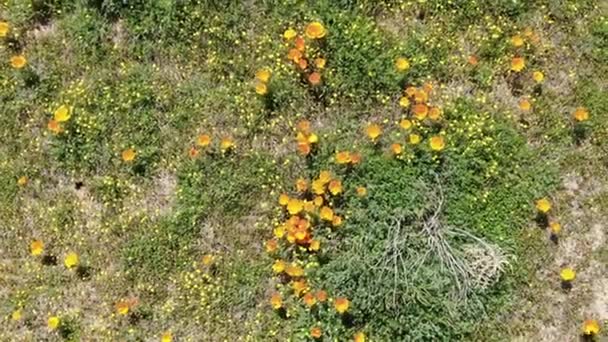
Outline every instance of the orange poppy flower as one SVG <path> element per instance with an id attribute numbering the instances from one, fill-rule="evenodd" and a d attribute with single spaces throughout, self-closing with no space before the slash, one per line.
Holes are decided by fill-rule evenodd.
<path id="1" fill-rule="evenodd" d="M 270 302 L 273 309 L 277 310 L 281 308 L 283 304 L 282 303 L 282 299 L 281 295 L 277 292 L 275 292 L 271 295 Z"/>
<path id="2" fill-rule="evenodd" d="M 432 120 L 436 121 L 440 119 L 441 117 L 441 109 L 437 107 L 430 107 L 429 110 L 428 117 Z"/>
<path id="3" fill-rule="evenodd" d="M 545 214 L 547 213 L 551 210 L 552 206 L 550 201 L 546 198 L 540 198 L 542 199 L 538 199 L 535 204 L 537 210 L 541 213 Z"/>
<path id="4" fill-rule="evenodd" d="M 360 163 L 362 159 L 362 158 L 361 154 L 357 152 L 354 152 L 350 154 L 351 160 L 351 164 L 355 165 Z"/>
<path id="5" fill-rule="evenodd" d="M 320 195 L 324 194 L 325 190 L 325 184 L 323 181 L 319 180 L 314 180 L 312 183 L 311 188 L 314 194 L 319 195 Z"/>
<path id="6" fill-rule="evenodd" d="M 395 68 L 400 72 L 408 70 L 410 68 L 410 64 L 408 60 L 407 59 L 403 57 L 400 57 L 395 60 Z"/>
<path id="7" fill-rule="evenodd" d="M 382 133 L 382 129 L 380 125 L 376 124 L 369 124 L 366 128 L 366 133 L 369 138 L 373 141 L 375 141 Z"/>
<path id="8" fill-rule="evenodd" d="M 519 108 L 523 111 L 529 111 L 531 108 L 531 104 L 529 100 L 527 99 L 521 99 L 519 102 Z"/>
<path id="9" fill-rule="evenodd" d="M 321 83 L 321 76 L 318 72 L 314 72 L 309 75 L 308 80 L 311 85 L 315 86 Z"/>
<path id="10" fill-rule="evenodd" d="M 348 310 L 350 303 L 348 299 L 343 297 L 337 297 L 334 302 L 334 306 L 337 312 L 341 314 L 345 313 Z"/>
<path id="11" fill-rule="evenodd" d="M 338 216 L 339 215 L 334 215 L 332 221 L 332 226 L 335 227 L 340 227 L 338 226 L 342 225 L 343 220 L 342 217 Z"/>
<path id="12" fill-rule="evenodd" d="M 322 335 L 322 331 L 320 327 L 315 326 L 310 329 L 310 334 L 312 338 L 316 339 L 320 339 Z"/>
<path id="13" fill-rule="evenodd" d="M 542 83 L 544 80 L 544 74 L 540 71 L 534 71 L 532 75 L 533 80 L 537 83 Z"/>
<path id="14" fill-rule="evenodd" d="M 173 341 L 173 337 L 171 332 L 169 331 L 165 331 L 161 336 L 161 342 L 171 342 Z"/>
<path id="15" fill-rule="evenodd" d="M 432 92 L 433 88 L 433 86 L 431 82 L 429 81 L 430 82 L 425 82 L 422 87 L 425 92 L 426 92 L 425 95 L 428 99 L 428 94 L 430 94 Z"/>
<path id="16" fill-rule="evenodd" d="M 197 137 L 197 144 L 202 147 L 206 147 L 210 145 L 211 141 L 211 139 L 210 135 L 206 134 L 202 134 Z"/>
<path id="17" fill-rule="evenodd" d="M 124 162 L 130 162 L 134 160 L 137 154 L 135 150 L 136 149 L 130 148 L 122 151 L 121 156 Z"/>
<path id="18" fill-rule="evenodd" d="M 299 297 L 300 295 L 304 293 L 308 290 L 308 286 L 305 280 L 301 279 L 303 280 L 294 281 L 292 284 L 292 288 L 294 292 L 295 295 Z"/>
<path id="19" fill-rule="evenodd" d="M 299 61 L 302 57 L 302 53 L 298 49 L 292 48 L 294 49 L 290 49 L 288 53 L 288 59 L 294 62 L 294 63 L 298 63 Z"/>
<path id="20" fill-rule="evenodd" d="M 394 155 L 398 155 L 402 154 L 403 150 L 403 148 L 401 144 L 397 143 L 393 143 L 392 145 L 391 143 L 391 151 Z"/>
<path id="21" fill-rule="evenodd" d="M 475 66 L 478 64 L 478 58 L 474 55 L 470 55 L 467 60 L 467 61 L 470 65 Z"/>
<path id="22" fill-rule="evenodd" d="M 290 40 L 296 37 L 297 33 L 294 29 L 290 28 L 289 28 L 284 32 L 283 36 L 285 39 Z"/>
<path id="23" fill-rule="evenodd" d="M 31 255 L 36 256 L 38 256 L 42 254 L 44 250 L 44 245 L 43 241 L 39 240 L 33 240 L 30 245 L 30 249 Z"/>
<path id="24" fill-rule="evenodd" d="M 266 95 L 268 92 L 268 87 L 265 83 L 258 81 L 255 83 L 254 89 L 255 87 L 255 92 L 259 95 Z"/>
<path id="25" fill-rule="evenodd" d="M 589 118 L 589 113 L 587 109 L 583 107 L 578 107 L 573 114 L 574 119 L 579 122 L 587 121 Z"/>
<path id="26" fill-rule="evenodd" d="M 266 68 L 262 68 L 262 69 L 257 70 L 255 74 L 255 78 L 261 82 L 266 83 L 270 80 L 271 74 L 271 73 L 270 69 Z"/>
<path id="27" fill-rule="evenodd" d="M 308 247 L 310 251 L 314 251 L 315 252 L 319 250 L 320 248 L 320 241 L 318 240 L 312 240 L 310 243 L 309 247 Z"/>
<path id="28" fill-rule="evenodd" d="M 325 37 L 326 33 L 326 30 L 324 26 L 319 22 L 313 22 L 308 25 L 307 26 L 305 32 L 306 36 L 310 39 L 319 39 Z"/>
<path id="29" fill-rule="evenodd" d="M 403 129 L 407 130 L 411 128 L 412 127 L 412 123 L 411 121 L 407 119 L 404 119 L 399 122 L 399 126 Z"/>
<path id="30" fill-rule="evenodd" d="M 27 176 L 22 176 L 18 178 L 17 183 L 19 186 L 23 186 L 27 185 L 27 184 L 29 180 Z"/>
<path id="31" fill-rule="evenodd" d="M 594 336 L 600 333 L 600 326 L 597 320 L 593 319 L 589 319 L 584 321 L 583 326 L 583 334 L 587 336 Z"/>
<path id="32" fill-rule="evenodd" d="M 306 120 L 300 120 L 296 125 L 297 130 L 305 134 L 308 134 L 311 126 L 310 121 Z"/>
<path id="33" fill-rule="evenodd" d="M 444 136 L 438 135 L 431 137 L 429 141 L 430 146 L 433 151 L 440 151 L 444 149 L 445 147 L 445 141 L 443 137 Z"/>
<path id="34" fill-rule="evenodd" d="M 13 68 L 17 69 L 21 69 L 25 67 L 27 63 L 27 59 L 22 55 L 15 55 L 10 58 L 10 63 Z"/>
<path id="35" fill-rule="evenodd" d="M 303 205 L 302 201 L 298 199 L 293 198 L 288 200 L 287 209 L 290 215 L 296 215 L 299 213 L 303 210 Z"/>
<path id="36" fill-rule="evenodd" d="M 289 276 L 294 277 L 300 277 L 304 275 L 304 271 L 302 267 L 301 267 L 296 264 L 292 263 L 286 267 L 285 271 Z"/>
<path id="37" fill-rule="evenodd" d="M 561 231 L 561 224 L 557 222 L 551 222 L 549 225 L 550 230 L 552 234 L 556 235 L 560 233 Z"/>
<path id="38" fill-rule="evenodd" d="M 342 184 L 340 180 L 333 180 L 329 182 L 328 189 L 331 194 L 335 196 L 341 193 L 342 191 Z"/>
<path id="39" fill-rule="evenodd" d="M 308 63 L 307 59 L 303 58 L 301 58 L 298 63 L 298 67 L 303 70 L 304 70 L 308 67 Z"/>
<path id="40" fill-rule="evenodd" d="M 325 184 L 329 183 L 332 177 L 331 172 L 327 170 L 321 170 L 319 174 L 319 180 Z"/>
<path id="41" fill-rule="evenodd" d="M 361 332 L 357 332 L 353 337 L 353 342 L 365 342 L 366 340 L 366 336 L 363 332 L 359 331 Z"/>
<path id="42" fill-rule="evenodd" d="M 366 196 L 367 194 L 367 189 L 365 187 L 361 186 L 360 186 L 356 188 L 356 190 L 357 196 L 362 197 Z"/>
<path id="43" fill-rule="evenodd" d="M 327 301 L 328 296 L 326 291 L 322 290 L 318 290 L 315 294 L 316 299 L 320 302 L 324 302 Z"/>
<path id="44" fill-rule="evenodd" d="M 52 119 L 48 121 L 47 128 L 54 134 L 58 134 L 62 132 L 63 130 L 59 122 L 53 119 Z"/>
<path id="45" fill-rule="evenodd" d="M 523 57 L 513 57 L 511 63 L 511 70 L 517 72 L 518 72 L 522 71 L 525 67 L 525 61 Z"/>
<path id="46" fill-rule="evenodd" d="M 337 164 L 347 164 L 351 162 L 351 156 L 350 152 L 346 151 L 336 152 L 335 160 Z"/>
<path id="47" fill-rule="evenodd" d="M 422 138 L 419 134 L 412 133 L 414 134 L 410 134 L 408 138 L 410 144 L 415 145 L 419 144 Z"/>
<path id="48" fill-rule="evenodd" d="M 298 153 L 304 156 L 308 155 L 311 151 L 311 147 L 309 143 L 307 142 L 301 142 L 297 144 L 297 147 Z"/>
<path id="49" fill-rule="evenodd" d="M 295 41 L 295 47 L 298 51 L 303 52 L 305 49 L 305 42 L 303 38 L 304 37 L 298 36 Z"/>
<path id="50" fill-rule="evenodd" d="M 231 137 L 225 137 L 221 139 L 220 143 L 220 147 L 223 152 L 225 152 L 234 148 L 235 146 L 235 144 Z"/>
<path id="51" fill-rule="evenodd" d="M 411 86 L 410 86 L 406 88 L 405 93 L 407 96 L 412 97 L 413 97 L 417 90 L 415 87 Z"/>
<path id="52" fill-rule="evenodd" d="M 419 120 L 424 120 L 428 114 L 428 107 L 424 104 L 420 103 L 413 106 L 412 110 L 415 118 Z"/>
<path id="53" fill-rule="evenodd" d="M 69 120 L 71 116 L 71 112 L 70 108 L 66 105 L 62 105 L 56 109 L 54 113 L 54 119 L 58 122 L 65 122 Z"/>
<path id="54" fill-rule="evenodd" d="M 267 253 L 272 253 L 276 252 L 278 248 L 278 244 L 277 240 L 273 239 L 269 240 L 268 240 L 265 245 Z"/>
<path id="55" fill-rule="evenodd" d="M 523 38 L 519 35 L 514 35 L 516 36 L 511 37 L 510 42 L 511 40 L 511 44 L 515 47 L 521 47 L 524 43 L 524 42 Z"/>
<path id="56" fill-rule="evenodd" d="M 282 192 L 279 196 L 279 197 L 278 201 L 281 206 L 286 206 L 288 204 L 289 200 L 289 196 L 287 194 L 283 193 Z"/>
<path id="57" fill-rule="evenodd" d="M 194 147 L 191 147 L 188 152 L 189 157 L 192 159 L 196 158 L 199 154 L 199 150 Z"/>
<path id="58" fill-rule="evenodd" d="M 296 190 L 300 192 L 305 192 L 308 188 L 308 182 L 303 178 L 298 178 L 296 181 Z"/>
<path id="59" fill-rule="evenodd" d="M 430 91 L 425 90 L 427 89 L 417 89 L 414 94 L 413 96 L 416 103 L 424 103 L 428 101 L 428 94 Z M 427 83 L 422 87 L 429 87 L 427 86 L 431 83 Z"/>
<path id="60" fill-rule="evenodd" d="M 272 268 L 273 272 L 279 274 L 277 273 L 281 273 L 286 270 L 286 265 L 284 261 L 280 260 L 276 260 L 273 265 Z"/>
<path id="61" fill-rule="evenodd" d="M 326 64 L 326 59 L 319 57 L 314 60 L 314 61 L 316 68 L 320 69 L 324 69 Z"/>
<path id="62" fill-rule="evenodd" d="M 316 196 L 313 201 L 313 202 L 316 207 L 320 207 L 323 203 L 324 201 L 322 196 Z M 322 182 L 321 185 L 322 186 L 323 186 Z"/>
<path id="63" fill-rule="evenodd" d="M 9 31 L 10 31 L 10 24 L 6 22 L 2 21 L 0 21 L 0 37 L 3 38 L 7 36 Z"/>
<path id="64" fill-rule="evenodd" d="M 332 209 L 326 206 L 322 206 L 324 207 L 321 207 L 320 212 L 319 214 L 321 219 L 328 221 L 333 221 L 334 214 Z"/>
<path id="65" fill-rule="evenodd" d="M 121 300 L 115 303 L 115 309 L 118 314 L 123 315 L 127 315 L 130 309 L 130 305 L 129 301 L 125 300 Z"/>
<path id="66" fill-rule="evenodd" d="M 305 294 L 302 299 L 305 304 L 309 307 L 311 307 L 315 305 L 316 303 L 316 299 L 314 295 L 310 292 L 309 292 Z"/>
<path id="67" fill-rule="evenodd" d="M 211 254 L 206 254 L 202 257 L 201 261 L 204 266 L 210 266 L 214 263 L 215 259 L 215 256 Z"/>

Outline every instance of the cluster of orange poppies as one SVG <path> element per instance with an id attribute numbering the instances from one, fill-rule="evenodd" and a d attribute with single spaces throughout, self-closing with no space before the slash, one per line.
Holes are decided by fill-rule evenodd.
<path id="1" fill-rule="evenodd" d="M 53 118 L 51 118 L 47 124 L 47 128 L 55 135 L 62 133 L 64 129 L 63 125 L 70 120 L 73 108 L 67 105 L 63 104 L 56 109 L 53 114 Z"/>
<path id="2" fill-rule="evenodd" d="M 303 120 L 297 123 L 297 133 L 296 137 L 298 153 L 304 156 L 308 155 L 312 152 L 313 148 L 318 142 L 319 138 L 315 133 L 311 131 L 310 122 L 306 120 Z"/>
<path id="3" fill-rule="evenodd" d="M 269 91 L 269 84 L 272 74 L 271 70 L 267 68 L 263 68 L 258 70 L 257 69 L 255 76 L 255 90 L 258 95 L 262 95 L 262 96 L 266 95 Z"/>
<path id="4" fill-rule="evenodd" d="M 290 49 L 287 56 L 289 60 L 295 64 L 303 77 L 311 86 L 317 86 L 321 84 L 322 80 L 322 76 L 321 72 L 325 68 L 326 60 L 320 52 L 318 46 L 314 47 L 308 46 L 304 36 L 312 43 L 314 41 L 318 41 L 322 39 L 326 36 L 327 32 L 324 26 L 319 22 L 311 22 L 306 28 L 303 36 L 298 34 L 294 29 L 290 28 L 285 31 L 283 36 L 290 44 Z"/>
<path id="5" fill-rule="evenodd" d="M 191 146 L 188 152 L 189 157 L 193 159 L 197 158 L 201 151 L 211 153 L 212 151 L 211 147 L 213 143 L 213 139 L 211 135 L 205 133 L 197 136 L 195 140 L 195 146 Z M 224 153 L 230 151 L 236 147 L 235 141 L 229 136 L 225 136 L 220 139 L 219 147 L 221 152 Z"/>
<path id="6" fill-rule="evenodd" d="M 305 264 L 301 260 L 300 253 L 304 253 L 309 256 L 313 256 L 319 252 L 327 232 L 336 229 L 342 225 L 344 220 L 335 206 L 336 200 L 344 195 L 345 190 L 342 181 L 328 170 L 322 170 L 314 179 L 298 178 L 295 182 L 295 188 L 293 194 L 283 193 L 279 195 L 278 201 L 282 218 L 273 230 L 274 237 L 265 243 L 266 252 L 274 258 L 272 270 L 282 284 L 289 284 L 288 291 L 299 302 L 305 307 L 310 309 L 315 308 L 327 310 L 332 306 L 334 311 L 339 315 L 346 315 L 350 306 L 350 301 L 344 297 L 329 298 L 327 291 L 320 289 L 314 291 L 307 278 L 305 268 L 314 267 L 315 263 Z M 298 151 L 304 156 L 311 152 L 311 146 L 317 143 L 318 137 L 312 132 L 308 121 L 302 121 L 297 124 Z M 283 294 L 277 291 L 271 294 L 270 303 L 273 309 L 287 312 Z M 316 325 L 310 328 L 309 336 L 315 339 L 320 339 L 324 335 L 321 326 Z M 355 341 L 365 341 L 365 335 L 362 331 L 355 335 Z M 279 257 L 288 253 L 295 254 L 291 261 Z M 358 195 L 365 192 L 357 190 Z"/>
<path id="7" fill-rule="evenodd" d="M 399 100 L 399 104 L 405 111 L 405 115 L 398 124 L 402 130 L 406 132 L 406 143 L 412 146 L 420 144 L 423 138 L 421 134 L 415 129 L 424 124 L 436 127 L 441 127 L 442 121 L 442 112 L 440 108 L 429 103 L 429 95 L 433 89 L 431 83 L 426 83 L 421 87 L 408 86 L 402 95 Z M 380 143 L 380 139 L 383 134 L 383 128 L 380 124 L 374 123 L 369 123 L 365 128 L 365 133 L 368 139 L 377 147 Z M 437 152 L 442 151 L 446 146 L 445 136 L 440 133 L 429 137 L 428 143 L 431 150 Z M 335 159 L 337 164 L 356 163 L 360 161 L 360 157 L 352 158 L 357 155 L 347 152 L 341 151 L 336 153 Z M 390 151 L 394 156 L 399 157 L 405 152 L 404 145 L 398 142 L 393 142 L 390 146 Z"/>

